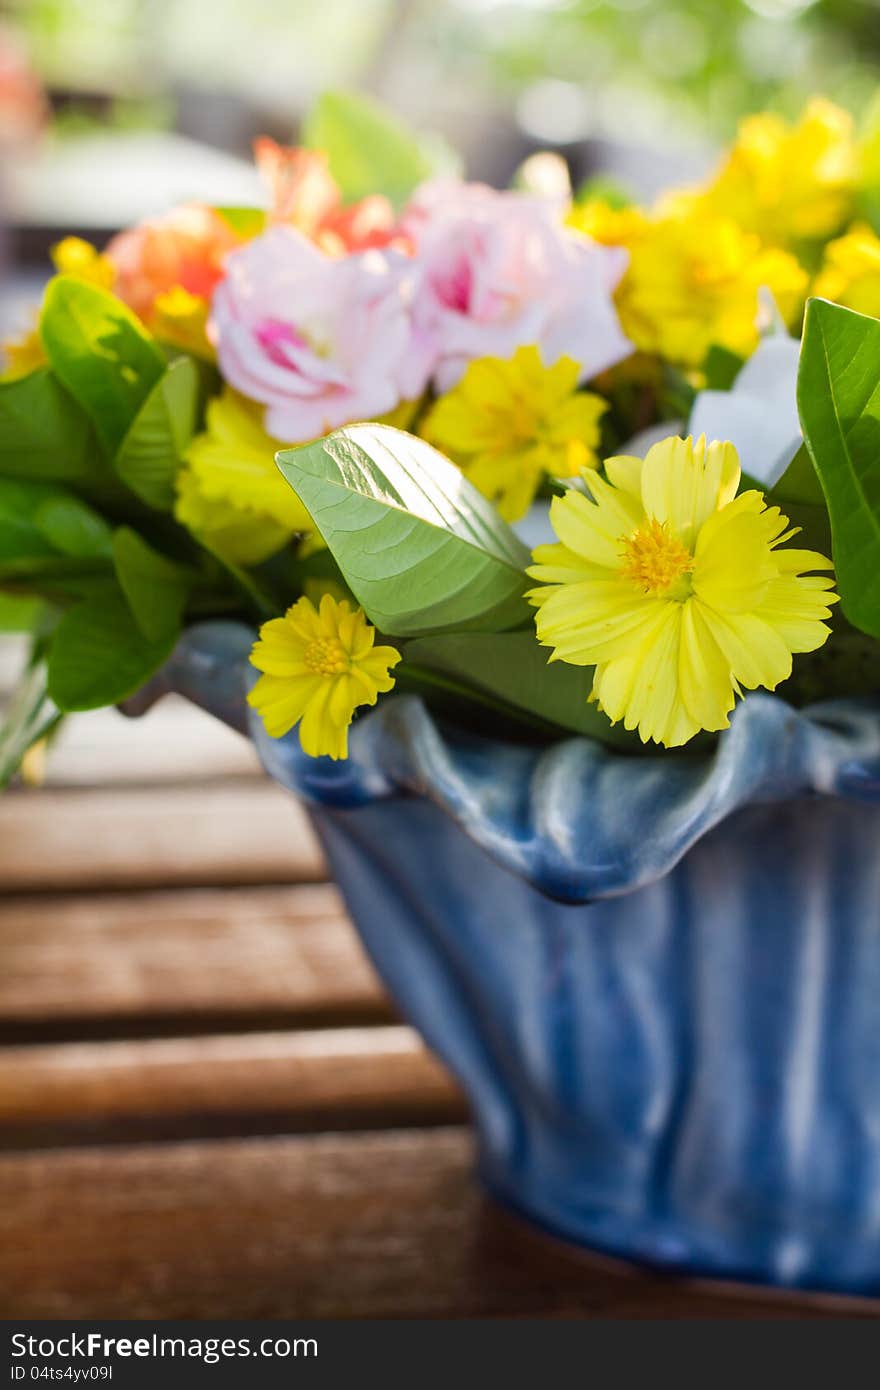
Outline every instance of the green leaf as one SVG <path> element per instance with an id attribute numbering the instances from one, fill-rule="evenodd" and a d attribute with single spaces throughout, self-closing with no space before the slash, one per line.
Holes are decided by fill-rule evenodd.
<path id="1" fill-rule="evenodd" d="M 425 442 L 387 426 L 365 424 L 348 427 L 298 449 L 281 451 L 276 457 L 282 473 L 303 502 L 337 562 L 345 580 L 373 623 L 389 635 L 416 636 L 445 629 L 503 630 L 529 620 L 531 610 L 523 598 L 528 551 L 490 505 L 451 463 Z"/>
<path id="2" fill-rule="evenodd" d="M 768 492 L 768 496 L 780 504 L 789 502 L 804 503 L 820 506 L 825 510 L 825 500 L 820 481 L 806 444 L 802 444 L 783 474 Z M 758 484 L 759 490 L 765 490 Z"/>
<path id="3" fill-rule="evenodd" d="M 151 642 L 160 642 L 168 635 L 179 631 L 191 581 L 191 574 L 154 550 L 133 530 L 122 526 L 113 535 L 113 556 L 117 577 L 133 614 L 144 636 Z"/>
<path id="4" fill-rule="evenodd" d="M 58 556 L 58 549 L 40 524 L 40 511 L 53 502 L 68 500 L 71 495 L 49 484 L 4 478 L 0 478 L 0 565 L 11 560 Z"/>
<path id="5" fill-rule="evenodd" d="M 634 205 L 634 199 L 626 186 L 610 175 L 596 174 L 590 176 L 580 183 L 574 195 L 575 204 L 580 205 L 595 199 L 605 202 L 613 211 L 620 211 Z"/>
<path id="6" fill-rule="evenodd" d="M 403 670 L 414 664 L 455 677 L 548 724 L 596 739 L 607 745 L 638 751 L 640 745 L 636 736 L 625 731 L 621 725 L 614 726 L 594 703 L 588 703 L 593 680 L 593 668 L 548 661 L 550 652 L 538 643 L 533 631 L 495 634 L 452 634 L 418 639 L 405 644 Z"/>
<path id="7" fill-rule="evenodd" d="M 99 592 L 70 609 L 59 623 L 49 655 L 48 693 L 59 709 L 65 712 L 90 709 L 117 703 L 136 692 L 167 659 L 176 641 L 177 633 L 170 630 L 160 641 L 149 641 L 134 619 L 121 589 L 111 582 Z"/>
<path id="8" fill-rule="evenodd" d="M 330 171 L 340 187 L 344 201 L 353 202 L 372 194 L 383 193 L 397 209 L 401 207 L 416 186 L 434 173 L 454 167 L 455 158 L 439 140 L 417 136 L 409 131 L 393 114 L 367 97 L 349 92 L 328 91 L 319 98 L 307 119 L 302 134 L 302 144 L 327 154 Z"/>
<path id="9" fill-rule="evenodd" d="M 101 517 L 72 494 L 51 484 L 0 478 L 0 584 L 18 594 L 39 594 L 50 598 L 77 595 L 83 582 L 109 569 L 109 530 Z"/>
<path id="10" fill-rule="evenodd" d="M 100 481 L 106 469 L 89 418 L 48 369 L 39 369 L 22 378 L 0 384 L 0 475 L 17 478 L 85 484 Z"/>
<path id="11" fill-rule="evenodd" d="M 45 605 L 36 597 L 0 593 L 0 632 L 30 632 L 34 630 L 45 612 Z"/>
<path id="12" fill-rule="evenodd" d="M 47 356 L 58 378 L 89 415 L 107 452 L 114 455 L 140 407 L 166 367 L 163 356 L 136 316 L 119 300 L 102 289 L 70 276 L 57 276 L 47 286 L 39 327 Z"/>
<path id="13" fill-rule="evenodd" d="M 798 384 L 799 411 L 806 442 L 819 477 L 830 517 L 834 559 L 845 616 L 858 628 L 880 637 L 880 321 L 814 298 L 808 305 Z"/>
<path id="14" fill-rule="evenodd" d="M 46 498 L 35 511 L 34 520 L 41 533 L 59 554 L 82 559 L 110 559 L 112 531 L 99 514 L 74 495 L 57 494 Z"/>
<path id="15" fill-rule="evenodd" d="M 733 351 L 714 343 L 708 350 L 704 365 L 706 389 L 729 391 L 733 385 L 744 364 L 744 359 Z"/>
<path id="16" fill-rule="evenodd" d="M 167 511 L 172 509 L 175 495 L 174 484 L 183 453 L 195 433 L 199 394 L 199 373 L 191 357 L 183 356 L 174 359 L 148 395 L 131 424 L 114 461 L 115 470 L 126 485 L 151 507 Z"/>
<path id="17" fill-rule="evenodd" d="M 232 229 L 240 238 L 249 239 L 262 233 L 266 225 L 267 215 L 265 209 L 242 206 L 218 206 L 213 209 Z"/>

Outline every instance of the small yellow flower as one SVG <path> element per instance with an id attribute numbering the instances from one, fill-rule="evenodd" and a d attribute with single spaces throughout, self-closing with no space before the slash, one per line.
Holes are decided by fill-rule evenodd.
<path id="1" fill-rule="evenodd" d="M 781 250 L 762 249 L 758 236 L 713 213 L 698 195 L 678 194 L 667 199 L 631 247 L 630 264 L 615 296 L 623 330 L 638 348 L 685 367 L 699 368 L 713 344 L 745 357 L 755 349 L 759 336 L 759 289 L 769 288 L 785 320 L 790 322 L 802 306 L 808 278 L 794 257 Z"/>
<path id="2" fill-rule="evenodd" d="M 741 689 L 774 688 L 791 674 L 793 653 L 817 650 L 827 639 L 833 579 L 804 572 L 831 569 L 831 562 L 818 552 L 778 548 L 794 534 L 784 516 L 755 490 L 736 496 L 741 470 L 733 445 L 670 438 L 651 448 L 644 461 L 626 456 L 606 460 L 607 481 L 594 472 L 584 475 L 592 499 L 573 489 L 551 503 L 550 517 L 560 543 L 537 548 L 530 574 L 543 586 L 532 591 L 539 642 L 553 648 L 552 659 L 595 668 L 592 696 L 612 721 L 666 746 L 683 745 L 699 731 L 728 728 L 730 712 Z"/>
<path id="3" fill-rule="evenodd" d="M 67 237 L 50 248 L 50 256 L 57 272 L 84 280 L 105 289 L 112 289 L 115 276 L 113 264 L 89 242 L 77 237 Z M 38 327 L 36 323 L 18 338 L 5 341 L 2 346 L 6 364 L 0 380 L 9 381 L 23 377 L 46 364 L 47 360 Z"/>
<path id="4" fill-rule="evenodd" d="M 113 290 L 116 275 L 115 268 L 109 258 L 101 253 L 89 242 L 81 238 L 70 236 L 55 244 L 50 250 L 50 255 L 56 270 L 59 274 L 70 275 L 107 290 Z"/>
<path id="5" fill-rule="evenodd" d="M 830 300 L 869 316 L 880 317 L 880 239 L 867 224 L 855 224 L 844 236 L 827 244 L 823 264 L 814 283 L 813 292 L 816 296 Z"/>
<path id="6" fill-rule="evenodd" d="M 374 646 L 375 632 L 362 611 L 325 593 L 317 610 L 307 597 L 300 598 L 284 615 L 263 625 L 251 655 L 251 662 L 263 673 L 248 697 L 248 702 L 258 712 L 270 737 L 281 737 L 298 723 L 301 746 L 310 757 L 326 755 L 337 760 L 348 756 L 348 727 L 358 706 L 375 704 L 379 693 L 390 691 L 395 683 L 390 671 L 402 657 L 393 646 Z"/>
<path id="7" fill-rule="evenodd" d="M 616 208 L 604 198 L 594 197 L 572 207 L 566 219 L 567 223 L 603 245 L 629 247 L 641 236 L 648 224 L 647 214 L 635 204 Z"/>
<path id="8" fill-rule="evenodd" d="M 748 117 L 741 123 L 737 139 L 706 194 L 714 210 L 733 219 L 743 229 L 757 234 L 766 244 L 784 247 L 799 241 L 829 237 L 842 226 L 850 214 L 859 167 L 851 115 L 826 100 L 819 98 L 811 100 L 795 126 L 771 112 Z"/>
<path id="9" fill-rule="evenodd" d="M 282 547 L 294 534 L 307 534 L 315 530 L 306 509 L 278 471 L 273 456 L 284 445 L 266 434 L 261 422 L 261 408 L 228 388 L 208 404 L 205 430 L 190 443 L 185 456 L 187 466 L 177 479 L 178 499 L 175 511 L 178 520 L 220 553 L 241 564 L 257 563 Z"/>
<path id="10" fill-rule="evenodd" d="M 501 516 L 512 522 L 524 515 L 544 477 L 568 477 L 597 464 L 596 448 L 600 437 L 600 418 L 608 406 L 599 396 L 577 390 L 581 367 L 569 357 L 562 357 L 553 367 L 544 366 L 537 346 L 520 347 L 511 359 L 483 358 L 470 363 L 460 383 L 434 404 L 423 426 L 422 435 L 450 456 L 482 493 L 497 504 Z"/>
<path id="11" fill-rule="evenodd" d="M 47 360 L 38 328 L 34 326 L 17 338 L 5 340 L 1 346 L 5 363 L 0 380 L 6 382 L 20 379 L 46 364 Z"/>

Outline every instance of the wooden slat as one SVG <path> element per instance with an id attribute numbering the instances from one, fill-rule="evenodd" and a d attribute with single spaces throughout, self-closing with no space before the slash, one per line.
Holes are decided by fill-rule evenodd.
<path id="1" fill-rule="evenodd" d="M 298 1024 L 388 1020 L 389 1004 L 347 918 L 336 890 L 328 884 L 289 888 L 192 890 L 172 892 L 12 898 L 0 903 L 0 1036 L 4 1041 L 111 1036 Z"/>
<path id="2" fill-rule="evenodd" d="M 67 719 L 50 750 L 46 764 L 46 784 L 51 787 L 85 787 L 101 785 L 203 782 L 240 777 L 263 778 L 256 751 L 250 742 L 202 710 L 173 695 L 162 700 L 142 718 L 130 720 L 114 709 L 97 710 Z"/>
<path id="3" fill-rule="evenodd" d="M 320 1128 L 387 1127 L 407 1123 L 441 1123 L 464 1118 L 464 1105 L 451 1079 L 410 1028 L 399 1026 L 122 1042 L 0 1048 L 0 1144 L 4 1146 L 115 1140 L 142 1135 L 156 1139 L 222 1133 L 291 1132 Z"/>
<path id="4" fill-rule="evenodd" d="M 640 1318 L 779 1316 L 803 1311 L 803 1303 L 787 1304 L 753 1292 L 725 1298 L 576 1254 L 537 1237 L 485 1205 L 471 1179 L 471 1140 L 460 1130 L 223 1141 L 0 1156 L 0 1305 L 6 1318 L 252 1318 L 445 1316 L 546 1316 Z"/>
<path id="5" fill-rule="evenodd" d="M 226 782 L 170 787 L 13 791 L 0 799 L 0 881 L 7 891 L 37 890 L 42 891 L 192 884 L 229 884 L 307 881 L 325 877 L 323 860 L 305 813 L 295 799 L 267 779 L 253 782 Z"/>

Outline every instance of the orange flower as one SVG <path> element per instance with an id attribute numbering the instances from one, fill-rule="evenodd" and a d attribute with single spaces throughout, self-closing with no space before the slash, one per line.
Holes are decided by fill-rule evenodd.
<path id="1" fill-rule="evenodd" d="M 343 205 L 341 194 L 323 153 L 302 148 L 281 146 L 269 137 L 260 137 L 254 143 L 254 153 L 258 169 L 269 189 L 271 202 L 268 220 L 294 226 L 328 254 L 337 256 L 388 245 L 395 235 L 394 212 L 388 200 L 380 195 L 369 196 L 352 205 Z"/>
<path id="2" fill-rule="evenodd" d="M 147 221 L 114 237 L 105 251 L 116 270 L 115 292 L 149 324 L 153 316 L 157 299 L 180 287 L 189 295 L 207 302 L 224 273 L 225 256 L 241 243 L 232 228 L 219 214 L 205 206 L 189 203 L 157 219 Z"/>
<path id="3" fill-rule="evenodd" d="M 13 34 L 5 29 L 0 29 L 0 148 L 13 148 L 26 146 L 40 135 L 48 120 L 48 107 L 39 81 L 30 68 L 24 51 Z"/>

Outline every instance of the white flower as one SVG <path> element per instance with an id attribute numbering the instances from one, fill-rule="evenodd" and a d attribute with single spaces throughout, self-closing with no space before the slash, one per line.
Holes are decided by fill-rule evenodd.
<path id="1" fill-rule="evenodd" d="M 705 390 L 697 395 L 687 427 L 689 435 L 730 441 L 736 449 L 744 472 L 767 488 L 772 487 L 783 474 L 803 441 L 798 417 L 796 393 L 800 342 L 785 335 L 775 334 L 763 339 L 754 353 L 740 370 L 731 391 Z"/>

